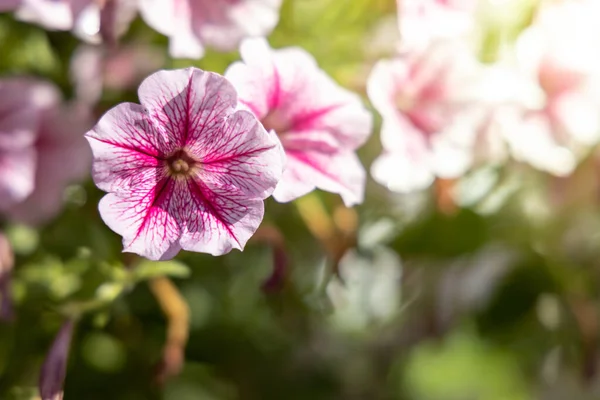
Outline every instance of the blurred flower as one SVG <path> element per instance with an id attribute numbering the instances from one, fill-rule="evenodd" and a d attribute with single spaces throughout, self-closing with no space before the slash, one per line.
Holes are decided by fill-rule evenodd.
<path id="1" fill-rule="evenodd" d="M 515 157 L 557 175 L 568 175 L 575 167 L 578 159 L 586 153 L 588 148 L 600 141 L 600 56 L 596 50 L 600 47 L 600 27 L 597 22 L 597 17 L 600 13 L 600 4 L 596 1 L 568 1 L 546 2 L 537 15 L 532 26 L 522 33 L 516 44 L 516 66 L 521 74 L 532 82 L 528 96 L 513 108 L 512 122 L 503 130 Z"/>
<path id="2" fill-rule="evenodd" d="M 398 8 L 398 23 L 400 28 L 401 46 L 412 50 L 425 47 L 433 40 L 444 38 L 455 38 L 463 35 L 473 28 L 478 0 L 397 0 Z"/>
<path id="3" fill-rule="evenodd" d="M 66 369 L 68 357 L 74 326 L 73 320 L 67 320 L 63 325 L 57 335 L 47 355 L 41 370 L 39 381 L 39 387 L 41 400 L 63 400 L 63 387 L 66 374 Z"/>
<path id="4" fill-rule="evenodd" d="M 60 105 L 61 97 L 57 88 L 51 84 L 31 78 L 12 78 L 0 80 L 0 211 L 11 219 L 35 225 L 46 221 L 57 213 L 62 205 L 63 190 L 67 185 L 88 175 L 90 160 L 90 152 L 83 138 L 83 134 L 89 126 L 89 116 L 86 109 L 76 105 Z"/>
<path id="5" fill-rule="evenodd" d="M 384 152 L 374 163 L 371 170 L 374 179 L 396 192 L 408 192 L 428 187 L 435 177 L 456 178 L 463 174 L 474 160 L 474 147 L 487 116 L 487 107 L 479 92 L 482 85 L 483 69 L 466 46 L 456 42 L 437 41 L 423 51 L 414 51 L 392 60 L 382 60 L 376 64 L 369 78 L 367 90 L 370 100 L 383 118 L 381 136 Z"/>
<path id="6" fill-rule="evenodd" d="M 365 179 L 365 170 L 354 151 L 366 141 L 371 132 L 372 118 L 357 95 L 341 87 L 320 69 L 311 55 L 299 48 L 288 48 L 272 51 L 265 39 L 248 39 L 242 43 L 240 51 L 244 62 L 233 63 L 226 72 L 225 76 L 232 81 L 238 90 L 241 103 L 255 114 L 267 129 L 278 135 L 286 151 L 287 162 L 283 177 L 273 194 L 277 201 L 286 202 L 307 194 L 316 188 L 340 194 L 347 206 L 363 202 Z"/>
<path id="7" fill-rule="evenodd" d="M 332 316 L 332 321 L 342 329 L 353 330 L 359 330 L 371 327 L 374 323 L 387 321 L 398 312 L 401 302 L 401 285 L 402 267 L 401 260 L 395 252 L 383 246 L 376 246 L 371 254 L 363 255 L 354 250 L 349 250 L 340 261 L 339 268 L 340 279 L 331 279 L 327 286 L 327 294 L 335 310 Z"/>
<path id="8" fill-rule="evenodd" d="M 71 60 L 70 73 L 75 88 L 76 96 L 79 100 L 91 105 L 95 104 L 100 100 L 104 88 L 115 91 L 122 91 L 137 87 L 144 77 L 157 70 L 164 64 L 165 56 L 160 49 L 143 43 L 124 45 L 117 48 L 109 49 L 100 46 L 82 45 L 76 50 Z"/>
<path id="9" fill-rule="evenodd" d="M 75 103 L 62 105 L 57 104 L 43 112 L 34 147 L 37 154 L 37 165 L 35 169 L 35 184 L 33 192 L 23 201 L 10 208 L 7 213 L 11 219 L 31 225 L 38 225 L 46 222 L 57 214 L 61 209 L 64 203 L 64 190 L 69 184 L 81 181 L 90 176 L 91 154 L 83 135 L 91 125 L 91 116 L 87 107 Z"/>
<path id="10" fill-rule="evenodd" d="M 94 155 L 93 177 L 97 186 L 108 193 L 99 203 L 100 214 L 110 228 L 124 237 L 124 251 L 136 253 L 153 260 L 172 258 L 182 249 L 220 255 L 236 248 L 241 250 L 260 224 L 264 211 L 263 200 L 271 194 L 282 174 L 284 154 L 276 138 L 268 134 L 250 112 L 236 109 L 237 95 L 232 85 L 220 75 L 192 68 L 172 71 L 159 71 L 142 82 L 138 92 L 141 104 L 123 103 L 108 111 L 87 135 Z"/>
<path id="11" fill-rule="evenodd" d="M 221 51 L 233 51 L 244 37 L 264 36 L 271 32 L 278 22 L 281 0 L 154 0 L 141 0 L 140 9 L 143 19 L 153 28 L 170 38 L 170 53 L 173 57 L 192 58 L 199 58 L 203 56 L 205 44 Z"/>
<path id="12" fill-rule="evenodd" d="M 102 1 L 88 0 L 22 0 L 16 10 L 17 19 L 38 24 L 48 30 L 71 30 L 82 39 L 92 42 L 99 42 L 101 37 L 110 41 L 123 34 L 137 13 L 136 0 L 106 0 Z"/>

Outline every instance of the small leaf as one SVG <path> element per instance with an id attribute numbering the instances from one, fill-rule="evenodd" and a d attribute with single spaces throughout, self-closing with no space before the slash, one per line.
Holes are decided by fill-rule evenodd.
<path id="1" fill-rule="evenodd" d="M 189 266 L 177 261 L 166 261 L 158 262 L 145 260 L 138 265 L 132 272 L 132 279 L 135 281 L 140 281 L 162 276 L 167 276 L 179 278 L 187 278 L 190 274 Z"/>

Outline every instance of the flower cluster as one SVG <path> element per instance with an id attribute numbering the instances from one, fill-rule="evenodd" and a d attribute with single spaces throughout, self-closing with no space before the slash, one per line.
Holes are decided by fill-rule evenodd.
<path id="1" fill-rule="evenodd" d="M 381 138 L 384 151 L 372 166 L 373 177 L 393 191 L 406 192 L 425 188 L 436 178 L 457 178 L 476 163 L 503 161 L 506 154 L 556 175 L 570 174 L 579 161 L 600 138 L 600 93 L 598 84 L 600 76 L 600 58 L 595 50 L 600 39 L 600 30 L 595 20 L 599 10 L 597 2 L 588 0 L 544 2 L 535 10 L 532 24 L 513 39 L 506 39 L 491 62 L 483 63 L 482 45 L 490 27 L 499 35 L 510 28 L 493 2 L 471 0 L 447 1 L 436 0 L 420 1 L 398 0 L 399 23 L 401 35 L 399 53 L 392 59 L 379 61 L 373 68 L 368 84 L 369 98 L 383 118 Z M 507 6 L 514 20 L 528 11 L 529 2 L 513 2 L 512 8 Z"/>

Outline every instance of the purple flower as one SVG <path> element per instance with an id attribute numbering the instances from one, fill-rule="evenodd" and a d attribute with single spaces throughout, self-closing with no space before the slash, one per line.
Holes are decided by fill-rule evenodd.
<path id="1" fill-rule="evenodd" d="M 63 325 L 57 335 L 50 349 L 42 366 L 39 381 L 39 387 L 41 400 L 63 400 L 63 387 L 66 374 L 66 369 L 68 357 L 74 326 L 73 320 L 67 320 Z"/>
<path id="2" fill-rule="evenodd" d="M 45 222 L 59 212 L 62 205 L 63 190 L 70 183 L 88 176 L 91 157 L 82 134 L 89 128 L 87 110 L 75 105 L 62 105 L 60 93 L 56 87 L 48 83 L 30 78 L 12 78 L 0 80 L 0 212 L 11 219 L 34 225 Z"/>
<path id="3" fill-rule="evenodd" d="M 170 38 L 170 54 L 175 57 L 200 58 L 204 53 L 204 46 L 208 45 L 222 51 L 230 51 L 235 49 L 242 39 L 246 37 L 267 35 L 275 26 L 279 18 L 278 12 L 281 4 L 281 0 L 140 0 L 140 12 L 145 21 L 156 30 Z"/>
<path id="4" fill-rule="evenodd" d="M 301 48 L 270 49 L 265 39 L 245 39 L 240 50 L 244 62 L 237 62 L 230 66 L 225 75 L 237 87 L 241 103 L 255 114 L 266 128 L 278 136 L 286 150 L 287 162 L 283 177 L 273 194 L 277 201 L 286 202 L 302 196 L 317 188 L 340 194 L 347 206 L 362 203 L 364 194 L 365 170 L 354 151 L 366 141 L 371 132 L 372 116 L 363 106 L 359 96 L 341 87 L 318 67 L 313 57 Z"/>
<path id="5" fill-rule="evenodd" d="M 153 260 L 172 259 L 181 249 L 221 255 L 235 248 L 242 250 L 261 222 L 264 212 L 263 200 L 271 194 L 282 174 L 284 154 L 276 137 L 269 135 L 250 112 L 236 109 L 238 96 L 232 85 L 220 75 L 193 68 L 179 70 L 159 71 L 143 81 L 138 91 L 141 104 L 123 103 L 108 111 L 91 131 L 86 134 L 94 154 L 93 177 L 97 186 L 108 193 L 99 203 L 100 214 L 108 226 L 123 237 L 124 251 L 136 253 Z"/>

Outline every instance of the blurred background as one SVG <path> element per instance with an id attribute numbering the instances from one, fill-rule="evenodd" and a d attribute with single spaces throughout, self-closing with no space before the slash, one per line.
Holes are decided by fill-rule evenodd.
<path id="1" fill-rule="evenodd" d="M 293 203 L 281 204 L 268 198 L 264 223 L 244 251 L 219 257 L 183 252 L 171 263 L 138 262 L 122 252 L 121 238 L 104 225 L 96 209 L 102 194 L 87 177 L 69 182 L 60 193 L 62 209 L 38 224 L 4 214 L 0 227 L 15 258 L 13 271 L 3 270 L 0 333 L 0 400 L 37 399 L 40 369 L 65 318 L 77 315 L 66 368 L 65 399 L 190 400 L 268 399 L 553 400 L 600 399 L 599 360 L 600 320 L 600 156 L 593 141 L 574 144 L 562 140 L 561 147 L 575 154 L 574 168 L 556 173 L 521 154 L 541 150 L 507 145 L 509 156 L 489 160 L 476 147 L 473 165 L 457 177 L 436 176 L 428 187 L 396 192 L 368 177 L 364 204 L 346 209 L 338 195 L 317 191 Z M 193 66 L 221 73 L 240 56 L 235 51 L 223 53 L 209 48 L 201 60 L 170 58 L 167 38 L 151 28 L 138 15 L 118 41 L 100 44 L 87 33 L 48 29 L 13 12 L 0 13 L 0 80 L 22 74 L 55 83 L 69 107 L 83 107 L 88 114 L 82 134 L 108 109 L 121 101 L 137 101 L 136 88 L 143 78 L 159 69 Z M 379 135 L 382 119 L 367 97 L 367 79 L 376 62 L 401 55 L 402 6 L 393 0 L 284 0 L 279 11 L 279 22 L 268 38 L 273 47 L 302 46 L 341 85 L 360 94 L 376 118 L 371 140 L 358 152 L 367 170 L 383 149 Z M 511 63 L 511 53 L 526 30 L 538 21 L 541 8 L 583 1 L 481 0 L 469 16 L 477 27 L 461 38 L 484 66 Z M 62 157 L 57 169 L 74 169 L 72 157 Z M 581 49 L 584 54 L 600 53 L 600 46 Z M 545 166 L 560 162 L 548 153 Z M 594 30 L 580 33 L 600 40 Z M 452 2 L 430 1 L 441 8 Z M 600 117 L 600 107 L 590 112 Z"/>

